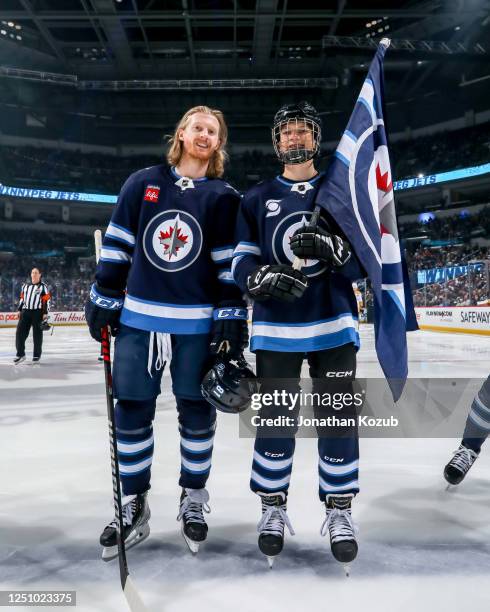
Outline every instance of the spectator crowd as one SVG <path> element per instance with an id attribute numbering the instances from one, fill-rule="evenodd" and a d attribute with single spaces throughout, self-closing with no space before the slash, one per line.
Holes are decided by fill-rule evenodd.
<path id="1" fill-rule="evenodd" d="M 122 156 L 94 152 L 86 153 L 78 151 L 27 146 L 2 146 L 0 150 L 0 165 L 3 183 L 18 186 L 51 187 L 55 184 L 68 191 L 82 191 L 117 194 L 129 174 L 141 168 L 162 163 L 164 156 L 163 145 L 161 154 Z M 395 142 L 390 145 L 390 151 L 393 175 L 396 180 L 416 176 L 420 173 L 427 174 L 487 163 L 490 158 L 490 122 L 473 127 Z M 240 190 L 245 190 L 256 182 L 277 175 L 280 167 L 274 154 L 253 150 L 244 153 L 232 155 L 232 161 L 226 165 L 225 178 Z M 322 155 L 324 165 L 333 151 L 324 148 Z"/>

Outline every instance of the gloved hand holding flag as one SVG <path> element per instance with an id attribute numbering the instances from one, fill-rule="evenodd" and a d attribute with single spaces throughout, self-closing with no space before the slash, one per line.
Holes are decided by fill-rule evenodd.
<path id="1" fill-rule="evenodd" d="M 335 218 L 369 276 L 374 296 L 375 342 L 378 359 L 389 384 L 395 401 L 400 397 L 408 374 L 406 331 L 418 329 L 416 321 L 406 265 L 401 256 L 394 202 L 392 179 L 383 111 L 383 59 L 390 42 L 387 38 L 381 40 L 347 126 L 336 150 L 326 176 L 317 193 L 316 205 L 326 210 Z"/>

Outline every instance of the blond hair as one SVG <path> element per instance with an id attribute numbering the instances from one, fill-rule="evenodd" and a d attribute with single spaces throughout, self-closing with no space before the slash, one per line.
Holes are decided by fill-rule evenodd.
<path id="1" fill-rule="evenodd" d="M 179 121 L 172 136 L 168 138 L 169 148 L 166 155 L 168 163 L 173 166 L 177 166 L 180 162 L 184 152 L 183 143 L 179 138 L 179 132 L 187 127 L 191 116 L 197 113 L 205 113 L 213 116 L 218 120 L 219 126 L 219 138 L 220 142 L 219 146 L 210 159 L 206 174 L 207 178 L 217 178 L 222 177 L 224 170 L 224 164 L 228 157 L 225 148 L 228 136 L 228 132 L 223 113 L 216 109 L 212 109 L 206 106 L 197 106 L 188 110 Z"/>

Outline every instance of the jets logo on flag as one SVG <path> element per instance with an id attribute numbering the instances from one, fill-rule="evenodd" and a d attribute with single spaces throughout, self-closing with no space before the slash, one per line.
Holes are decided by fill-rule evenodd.
<path id="1" fill-rule="evenodd" d="M 383 112 L 383 58 L 389 43 L 389 39 L 382 39 L 360 92 L 350 119 L 336 150 L 327 175 L 319 189 L 315 204 L 329 212 L 336 220 L 370 279 L 374 300 L 375 328 L 375 343 L 378 359 L 389 384 L 395 401 L 400 397 L 408 374 L 408 360 L 406 330 L 417 329 L 410 287 L 399 243 L 387 138 Z"/>
<path id="2" fill-rule="evenodd" d="M 145 191 L 144 200 L 144 201 L 151 202 L 157 202 L 159 197 L 160 190 L 159 186 L 148 185 Z"/>

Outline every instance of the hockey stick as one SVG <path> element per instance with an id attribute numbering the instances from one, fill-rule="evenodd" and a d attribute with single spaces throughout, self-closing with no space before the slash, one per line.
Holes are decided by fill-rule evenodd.
<path id="1" fill-rule="evenodd" d="M 105 383 L 109 432 L 113 494 L 115 511 L 117 544 L 121 586 L 131 612 L 147 612 L 147 609 L 129 575 L 126 554 L 125 542 L 121 535 L 123 522 L 122 509 L 122 494 L 117 456 L 117 445 L 112 378 L 110 349 L 111 343 L 109 328 L 107 326 L 101 329 L 102 341 L 102 354 L 104 363 Z M 102 243 L 101 230 L 95 230 L 94 235 L 96 262 L 99 261 Z"/>

